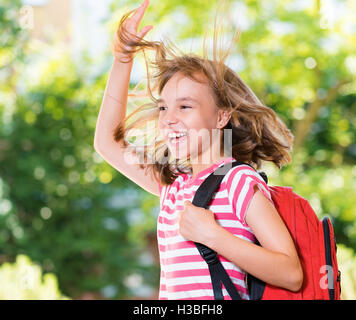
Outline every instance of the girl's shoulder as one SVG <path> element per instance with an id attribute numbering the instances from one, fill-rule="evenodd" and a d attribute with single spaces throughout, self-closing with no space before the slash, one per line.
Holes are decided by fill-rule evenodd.
<path id="1" fill-rule="evenodd" d="M 240 165 L 230 169 L 222 180 L 222 184 L 224 184 L 230 195 L 233 194 L 243 195 L 247 193 L 251 193 L 256 185 L 269 199 L 270 197 L 270 193 L 269 189 L 262 176 L 255 170 L 251 167 L 247 165 Z"/>
<path id="2" fill-rule="evenodd" d="M 248 165 L 241 165 L 230 169 L 223 179 L 222 183 L 224 183 L 226 188 L 228 197 L 233 211 L 237 216 L 238 220 L 245 226 L 248 227 L 245 218 L 248 206 L 252 199 L 256 190 L 259 189 L 266 198 L 273 204 L 273 201 L 268 187 L 261 175 Z"/>
<path id="3" fill-rule="evenodd" d="M 260 180 L 264 182 L 264 181 L 260 174 L 250 166 L 248 165 L 239 165 L 234 167 L 229 170 L 228 171 L 222 181 L 222 182 L 226 182 L 228 181 L 230 182 L 235 179 L 240 179 L 243 177 L 248 177 L 246 176 L 258 178 Z"/>

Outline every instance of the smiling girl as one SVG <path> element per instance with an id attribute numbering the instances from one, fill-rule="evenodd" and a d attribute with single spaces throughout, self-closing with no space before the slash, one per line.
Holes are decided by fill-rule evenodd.
<path id="1" fill-rule="evenodd" d="M 213 60 L 193 54 L 177 54 L 172 45 L 167 47 L 163 42 L 147 41 L 143 39 L 152 26 L 145 26 L 138 32 L 138 26 L 148 5 L 149 0 L 145 0 L 140 7 L 124 15 L 120 22 L 115 38 L 113 50 L 114 58 L 97 121 L 94 143 L 95 150 L 111 165 L 142 188 L 159 197 L 161 205 L 157 223 L 157 234 L 161 268 L 159 299 L 214 299 L 208 266 L 199 253 L 194 242 L 202 243 L 217 252 L 220 260 L 243 299 L 250 299 L 246 281 L 247 272 L 267 283 L 293 291 L 298 291 L 302 285 L 303 275 L 296 249 L 288 231 L 275 208 L 267 185 L 255 170 L 247 165 L 236 166 L 228 171 L 210 204 L 209 210 L 197 207 L 192 204 L 195 192 L 207 176 L 223 165 L 238 160 L 260 169 L 262 161 L 270 161 L 280 168 L 291 161 L 290 152 L 294 136 L 270 108 L 263 105 L 236 73 L 224 64 L 227 54 L 221 51 L 219 59 L 215 53 Z M 135 52 L 148 50 L 156 52 L 152 65 L 157 71 L 152 75 L 147 68 L 148 92 L 152 102 L 143 105 L 126 117 L 126 111 L 130 75 Z M 127 138 L 133 128 L 138 137 L 133 144 Z M 231 299 L 227 292 L 223 287 L 224 299 Z M 153 96 L 156 90 L 159 97 Z M 142 148 L 136 147 L 143 142 Z M 255 245 L 257 240 L 262 246 Z"/>

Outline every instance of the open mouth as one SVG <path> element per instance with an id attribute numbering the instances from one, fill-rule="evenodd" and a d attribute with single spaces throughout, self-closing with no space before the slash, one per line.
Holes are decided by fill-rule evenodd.
<path id="1" fill-rule="evenodd" d="M 187 132 L 181 132 L 179 133 L 169 133 L 168 135 L 168 139 L 169 143 L 173 145 L 177 145 L 178 144 L 186 141 L 187 137 Z"/>

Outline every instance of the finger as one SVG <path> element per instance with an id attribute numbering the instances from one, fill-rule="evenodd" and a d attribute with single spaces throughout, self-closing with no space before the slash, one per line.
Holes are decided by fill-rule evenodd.
<path id="1" fill-rule="evenodd" d="M 139 23 L 141 20 L 147 7 L 149 3 L 148 0 L 144 0 L 144 1 L 135 11 L 134 15 L 132 17 L 133 21 L 134 19 L 136 23 Z"/>

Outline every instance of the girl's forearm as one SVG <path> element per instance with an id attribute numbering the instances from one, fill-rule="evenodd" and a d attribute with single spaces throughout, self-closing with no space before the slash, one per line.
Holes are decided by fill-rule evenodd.
<path id="1" fill-rule="evenodd" d="M 226 258 L 245 271 L 269 284 L 287 289 L 293 291 L 298 291 L 301 286 L 299 263 L 295 261 L 287 255 L 282 253 L 272 251 L 237 237 L 218 225 L 210 235 L 205 244 L 210 248 Z"/>
<path id="2" fill-rule="evenodd" d="M 113 131 L 121 121 L 123 121 L 126 115 L 126 109 L 130 77 L 133 61 L 126 63 L 121 63 L 118 59 L 114 59 L 109 75 L 97 121 L 95 133 L 94 144 L 97 148 L 101 148 L 108 141 L 112 142 L 114 140 Z"/>

